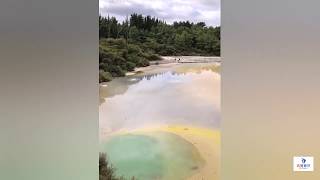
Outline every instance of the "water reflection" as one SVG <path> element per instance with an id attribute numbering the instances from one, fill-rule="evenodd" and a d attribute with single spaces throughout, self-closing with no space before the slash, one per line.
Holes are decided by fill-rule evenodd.
<path id="1" fill-rule="evenodd" d="M 116 78 L 116 79 L 110 82 L 106 83 L 101 86 L 100 87 L 100 104 L 104 102 L 105 98 L 114 96 L 115 95 L 121 94 L 125 93 L 130 85 L 137 83 L 144 78 L 150 79 L 154 76 L 170 71 L 175 74 L 184 74 L 193 72 L 196 73 L 200 73 L 205 70 L 220 73 L 220 63 L 198 63 L 196 64 L 192 63 L 194 64 L 172 64 L 166 65 L 168 64 L 154 66 L 150 66 L 145 68 L 144 71 L 139 71 L 139 73 L 125 77 Z"/>
<path id="2" fill-rule="evenodd" d="M 99 117 L 101 133 L 105 134 L 114 131 L 124 128 L 129 129 L 152 125 L 176 124 L 193 125 L 204 127 L 219 128 L 220 124 L 220 75 L 216 64 L 187 64 L 172 67 L 158 68 L 152 69 L 141 74 L 116 79 L 101 88 L 100 95 L 105 101 L 101 101 Z"/>

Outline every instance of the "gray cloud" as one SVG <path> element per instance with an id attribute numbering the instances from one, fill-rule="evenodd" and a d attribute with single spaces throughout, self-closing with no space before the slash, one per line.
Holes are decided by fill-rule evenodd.
<path id="1" fill-rule="evenodd" d="M 209 25 L 216 26 L 220 25 L 220 0 L 99 0 L 100 4 L 99 9 L 101 15 L 106 16 L 108 15 L 117 17 L 120 21 L 124 20 L 126 16 L 133 13 L 137 13 L 145 15 L 149 15 L 157 17 L 171 23 L 175 21 L 182 21 L 189 20 L 193 22 L 198 22 L 202 21 Z"/>

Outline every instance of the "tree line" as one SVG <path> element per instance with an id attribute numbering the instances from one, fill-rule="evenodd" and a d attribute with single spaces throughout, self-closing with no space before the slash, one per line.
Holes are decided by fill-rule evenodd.
<path id="1" fill-rule="evenodd" d="M 125 72 L 134 70 L 135 67 L 149 65 L 149 61 L 155 60 L 159 60 L 161 56 L 199 55 L 204 56 L 220 56 L 220 27 L 216 27 L 208 26 L 203 22 L 194 23 L 189 21 L 174 22 L 173 24 L 167 24 L 166 22 L 155 17 L 141 15 L 135 13 L 126 18 L 123 22 L 119 22 L 115 17 L 108 17 L 99 16 L 99 56 L 100 82 L 110 81 L 113 77 L 124 76 Z"/>

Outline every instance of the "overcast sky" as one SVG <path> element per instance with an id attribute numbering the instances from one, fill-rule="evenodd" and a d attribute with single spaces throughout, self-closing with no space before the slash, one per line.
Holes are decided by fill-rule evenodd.
<path id="1" fill-rule="evenodd" d="M 215 26 L 220 26 L 220 0 L 99 0 L 99 11 L 102 16 L 106 16 L 108 15 L 117 17 L 118 20 L 123 21 L 127 15 L 135 13 L 154 16 L 166 21 L 166 22 L 171 23 L 175 21 L 183 21 L 188 20 L 194 22 L 204 22 L 208 25 Z"/>

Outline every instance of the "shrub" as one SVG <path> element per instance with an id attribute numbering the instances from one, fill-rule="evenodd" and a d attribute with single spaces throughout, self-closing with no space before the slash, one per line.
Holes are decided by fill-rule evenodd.
<path id="1" fill-rule="evenodd" d="M 162 58 L 157 54 L 147 53 L 143 53 L 143 57 L 150 61 L 159 60 Z"/>
<path id="2" fill-rule="evenodd" d="M 140 57 L 135 54 L 129 54 L 127 60 L 128 61 L 133 63 L 138 64 Z"/>
<path id="3" fill-rule="evenodd" d="M 99 80 L 100 84 L 102 82 L 107 82 L 112 80 L 112 77 L 110 73 L 108 72 L 102 71 L 104 70 L 99 70 Z"/>
<path id="4" fill-rule="evenodd" d="M 108 65 L 106 68 L 106 70 L 110 73 L 111 73 L 112 76 L 115 77 L 125 76 L 125 71 L 118 65 Z"/>
<path id="5" fill-rule="evenodd" d="M 140 58 L 137 64 L 137 66 L 141 67 L 145 67 L 150 65 L 149 61 L 148 60 L 144 58 Z"/>
<path id="6" fill-rule="evenodd" d="M 136 64 L 132 62 L 127 62 L 126 67 L 127 65 L 127 70 L 130 71 L 134 71 L 134 70 L 136 66 Z"/>
<path id="7" fill-rule="evenodd" d="M 125 180 L 125 178 L 121 177 L 117 177 L 115 173 L 116 169 L 110 164 L 105 153 L 100 153 L 99 156 L 99 180 Z M 131 180 L 136 180 L 135 177 L 132 177 Z"/>
<path id="8" fill-rule="evenodd" d="M 124 180 L 124 178 L 120 177 L 116 177 L 115 172 L 115 170 L 110 163 L 109 163 L 105 153 L 100 153 L 99 158 L 99 180 Z"/>

